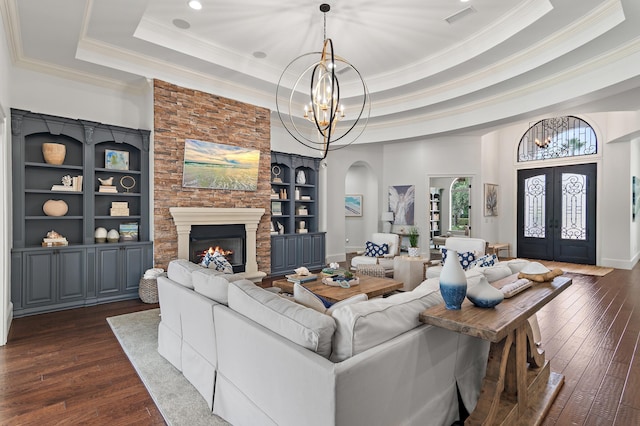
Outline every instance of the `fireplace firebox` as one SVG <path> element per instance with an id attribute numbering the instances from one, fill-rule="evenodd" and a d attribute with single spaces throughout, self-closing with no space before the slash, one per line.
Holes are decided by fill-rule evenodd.
<path id="1" fill-rule="evenodd" d="M 233 224 L 229 225 L 192 225 L 189 238 L 189 251 L 190 261 L 199 264 L 208 251 L 217 249 L 218 252 L 222 253 L 232 266 L 234 273 L 245 272 L 246 258 L 246 234 L 244 224 Z"/>

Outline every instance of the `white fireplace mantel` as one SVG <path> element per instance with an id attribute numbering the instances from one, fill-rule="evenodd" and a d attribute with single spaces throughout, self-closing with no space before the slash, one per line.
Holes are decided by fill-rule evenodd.
<path id="1" fill-rule="evenodd" d="M 258 271 L 258 267 L 256 254 L 257 240 L 256 234 L 258 225 L 265 212 L 264 208 L 220 208 L 198 207 L 170 207 L 170 211 L 177 229 L 178 239 L 178 258 L 189 260 L 189 238 L 192 225 L 223 225 L 244 224 L 246 236 L 246 260 L 245 273 L 248 279 L 260 282 L 266 273 Z"/>

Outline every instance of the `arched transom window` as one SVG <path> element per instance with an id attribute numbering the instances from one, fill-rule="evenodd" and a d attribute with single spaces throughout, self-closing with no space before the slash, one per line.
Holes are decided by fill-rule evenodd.
<path id="1" fill-rule="evenodd" d="M 566 116 L 540 120 L 528 129 L 520 140 L 518 151 L 518 161 L 522 162 L 588 155 L 597 153 L 597 139 L 593 128 L 585 121 L 574 116 Z"/>

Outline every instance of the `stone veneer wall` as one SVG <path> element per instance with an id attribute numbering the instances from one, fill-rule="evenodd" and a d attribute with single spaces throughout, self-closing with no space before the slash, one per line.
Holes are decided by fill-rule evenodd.
<path id="1" fill-rule="evenodd" d="M 166 268 L 170 260 L 177 258 L 177 232 L 168 208 L 176 207 L 265 208 L 265 213 L 260 222 L 257 234 L 257 263 L 260 271 L 270 274 L 270 110 L 210 94 L 173 85 L 159 80 L 154 80 L 154 263 L 156 267 Z M 185 139 L 192 139 L 238 146 L 260 150 L 259 174 L 257 191 L 241 191 L 182 188 L 184 147 Z"/>

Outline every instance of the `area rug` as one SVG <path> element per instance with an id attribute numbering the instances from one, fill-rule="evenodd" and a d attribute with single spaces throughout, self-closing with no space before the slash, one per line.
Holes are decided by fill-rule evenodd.
<path id="1" fill-rule="evenodd" d="M 613 268 L 603 267 L 592 265 L 587 265 L 570 263 L 549 261 L 541 260 L 536 260 L 550 269 L 558 268 L 561 269 L 565 272 L 577 273 L 585 275 L 604 276 L 613 271 Z"/>
<path id="2" fill-rule="evenodd" d="M 152 309 L 108 318 L 106 318 L 119 342 L 167 423 L 172 426 L 192 425 L 210 425 L 221 426 L 230 424 L 212 414 L 204 400 L 191 384 L 184 378 L 180 372 L 161 356 L 157 351 L 157 332 L 160 319 L 159 315 L 160 309 Z"/>

